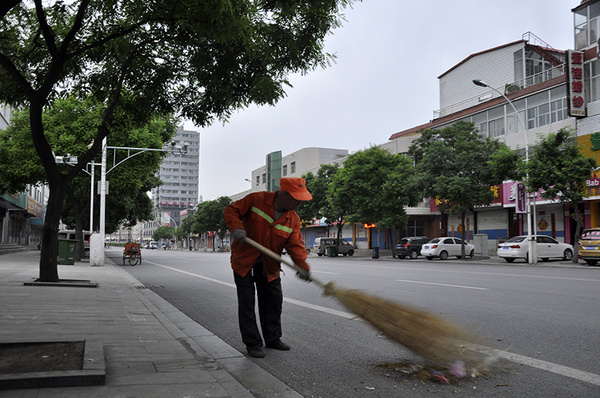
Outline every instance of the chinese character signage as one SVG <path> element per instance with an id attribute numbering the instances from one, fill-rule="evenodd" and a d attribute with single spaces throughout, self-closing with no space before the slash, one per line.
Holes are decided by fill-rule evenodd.
<path id="1" fill-rule="evenodd" d="M 516 208 L 515 212 L 518 213 L 527 213 L 527 208 L 525 190 L 525 185 L 522 183 L 517 183 L 513 185 L 516 186 Z"/>
<path id="2" fill-rule="evenodd" d="M 584 91 L 584 74 L 583 69 L 584 53 L 580 51 L 568 50 L 568 90 L 569 96 L 568 95 L 569 102 L 568 107 L 570 116 L 581 117 L 586 117 L 586 107 Z"/>

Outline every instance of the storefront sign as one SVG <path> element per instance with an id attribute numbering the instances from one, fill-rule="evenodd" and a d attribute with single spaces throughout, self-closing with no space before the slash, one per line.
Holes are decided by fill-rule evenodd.
<path id="1" fill-rule="evenodd" d="M 525 185 L 522 183 L 517 183 L 512 186 L 515 187 L 516 185 L 516 193 L 515 197 L 516 203 L 516 208 L 515 212 L 518 213 L 527 213 L 526 197 L 525 192 Z"/>
<path id="2" fill-rule="evenodd" d="M 586 117 L 586 106 L 584 92 L 584 74 L 583 69 L 584 53 L 580 51 L 568 50 L 568 74 L 569 112 L 569 116 L 580 117 Z"/>

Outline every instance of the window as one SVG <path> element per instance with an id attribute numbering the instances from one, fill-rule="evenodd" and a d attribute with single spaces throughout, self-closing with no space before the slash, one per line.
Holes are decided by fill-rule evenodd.
<path id="1" fill-rule="evenodd" d="M 291 162 L 290 167 L 291 165 L 291 174 L 294 174 L 296 171 L 296 162 Z"/>
<path id="2" fill-rule="evenodd" d="M 497 137 L 503 135 L 504 135 L 504 122 L 503 118 L 497 118 L 499 119 L 492 120 L 488 122 L 489 133 L 489 137 Z"/>
<path id="3" fill-rule="evenodd" d="M 260 176 L 257 176 L 256 179 L 256 185 L 258 186 L 260 183 Z"/>
<path id="4" fill-rule="evenodd" d="M 487 112 L 483 112 L 473 115 L 472 120 L 474 124 L 475 128 L 477 128 L 479 132 L 480 136 L 487 137 Z"/>
<path id="5" fill-rule="evenodd" d="M 532 129 L 536 127 L 537 119 L 537 107 L 532 107 L 534 108 L 529 108 L 527 111 L 527 127 L 528 129 Z"/>
<path id="6" fill-rule="evenodd" d="M 283 165 L 283 175 L 284 177 L 287 176 L 287 165 Z"/>
<path id="7" fill-rule="evenodd" d="M 489 137 L 497 137 L 505 134 L 504 121 L 504 105 L 499 107 L 493 108 L 488 111 L 488 118 L 490 119 L 488 123 L 488 127 Z"/>
<path id="8" fill-rule="evenodd" d="M 566 115 L 566 98 L 565 98 L 551 102 L 551 121 L 552 123 L 565 119 Z"/>
<path id="9" fill-rule="evenodd" d="M 542 126 L 546 125 L 550 123 L 550 108 L 549 103 L 541 104 L 538 108 L 538 126 Z"/>

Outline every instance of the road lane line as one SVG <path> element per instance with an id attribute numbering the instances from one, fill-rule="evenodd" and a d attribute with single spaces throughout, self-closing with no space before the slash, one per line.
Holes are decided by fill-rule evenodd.
<path id="1" fill-rule="evenodd" d="M 553 363 L 501 350 L 483 346 L 472 346 L 476 351 L 485 353 L 493 357 L 497 357 L 505 359 L 509 361 L 528 366 L 578 380 L 588 383 L 600 386 L 600 376 L 592 373 Z"/>
<path id="2" fill-rule="evenodd" d="M 472 349 L 477 351 L 486 353 L 493 357 L 499 357 L 509 361 L 546 371 L 567 377 L 588 383 L 600 386 L 600 375 L 537 359 L 489 347 L 472 345 Z M 358 318 L 355 314 L 308 303 L 302 301 L 284 297 L 284 301 L 306 308 L 337 316 L 348 319 Z M 235 284 L 204 276 L 148 261 L 144 262 L 177 272 L 230 287 L 235 288 Z M 485 288 L 468 287 L 455 285 L 447 285 L 447 286 L 486 290 Z M 409 281 L 408 282 L 431 284 L 425 282 Z"/>
<path id="3" fill-rule="evenodd" d="M 492 272 L 470 271 L 463 271 L 455 269 L 436 269 L 407 267 L 397 266 L 375 265 L 370 265 L 370 267 L 375 268 L 399 270 L 403 270 L 412 271 L 417 270 L 421 272 L 443 272 L 455 274 L 469 274 L 489 276 L 514 277 L 527 278 L 570 281 L 593 282 L 600 282 L 600 279 L 584 278 L 566 277 L 531 275 L 522 274 L 500 273 Z M 347 266 L 362 267 L 362 266 L 351 264 Z"/>
<path id="4" fill-rule="evenodd" d="M 357 318 L 357 315 L 343 311 L 341 311 L 322 306 L 316 305 L 301 301 L 285 297 L 284 296 L 284 301 L 303 307 L 310 309 L 345 318 L 350 319 Z"/>
<path id="5" fill-rule="evenodd" d="M 145 261 L 145 263 L 150 263 L 157 266 L 174 271 L 198 278 L 213 282 L 226 286 L 234 288 L 236 288 L 236 285 L 232 283 L 226 282 L 216 279 L 189 272 L 185 271 L 175 268 L 148 261 Z"/>
<path id="6" fill-rule="evenodd" d="M 488 290 L 487 288 L 477 287 L 458 285 L 449 284 L 437 283 L 418 281 L 411 280 L 395 279 L 395 281 L 400 282 L 431 285 L 450 287 L 478 290 Z"/>

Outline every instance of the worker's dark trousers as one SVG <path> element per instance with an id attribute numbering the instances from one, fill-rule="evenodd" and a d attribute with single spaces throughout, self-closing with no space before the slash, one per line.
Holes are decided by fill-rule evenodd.
<path id="1" fill-rule="evenodd" d="M 280 277 L 268 283 L 266 274 L 265 274 L 261 263 L 256 263 L 246 277 L 242 277 L 234 272 L 234 279 L 237 287 L 239 324 L 243 342 L 247 347 L 262 346 L 263 344 L 257 325 L 255 310 L 255 286 L 258 299 L 259 314 L 262 333 L 266 343 L 272 342 L 281 338 L 282 334 L 281 327 L 281 318 L 283 298 Z"/>

